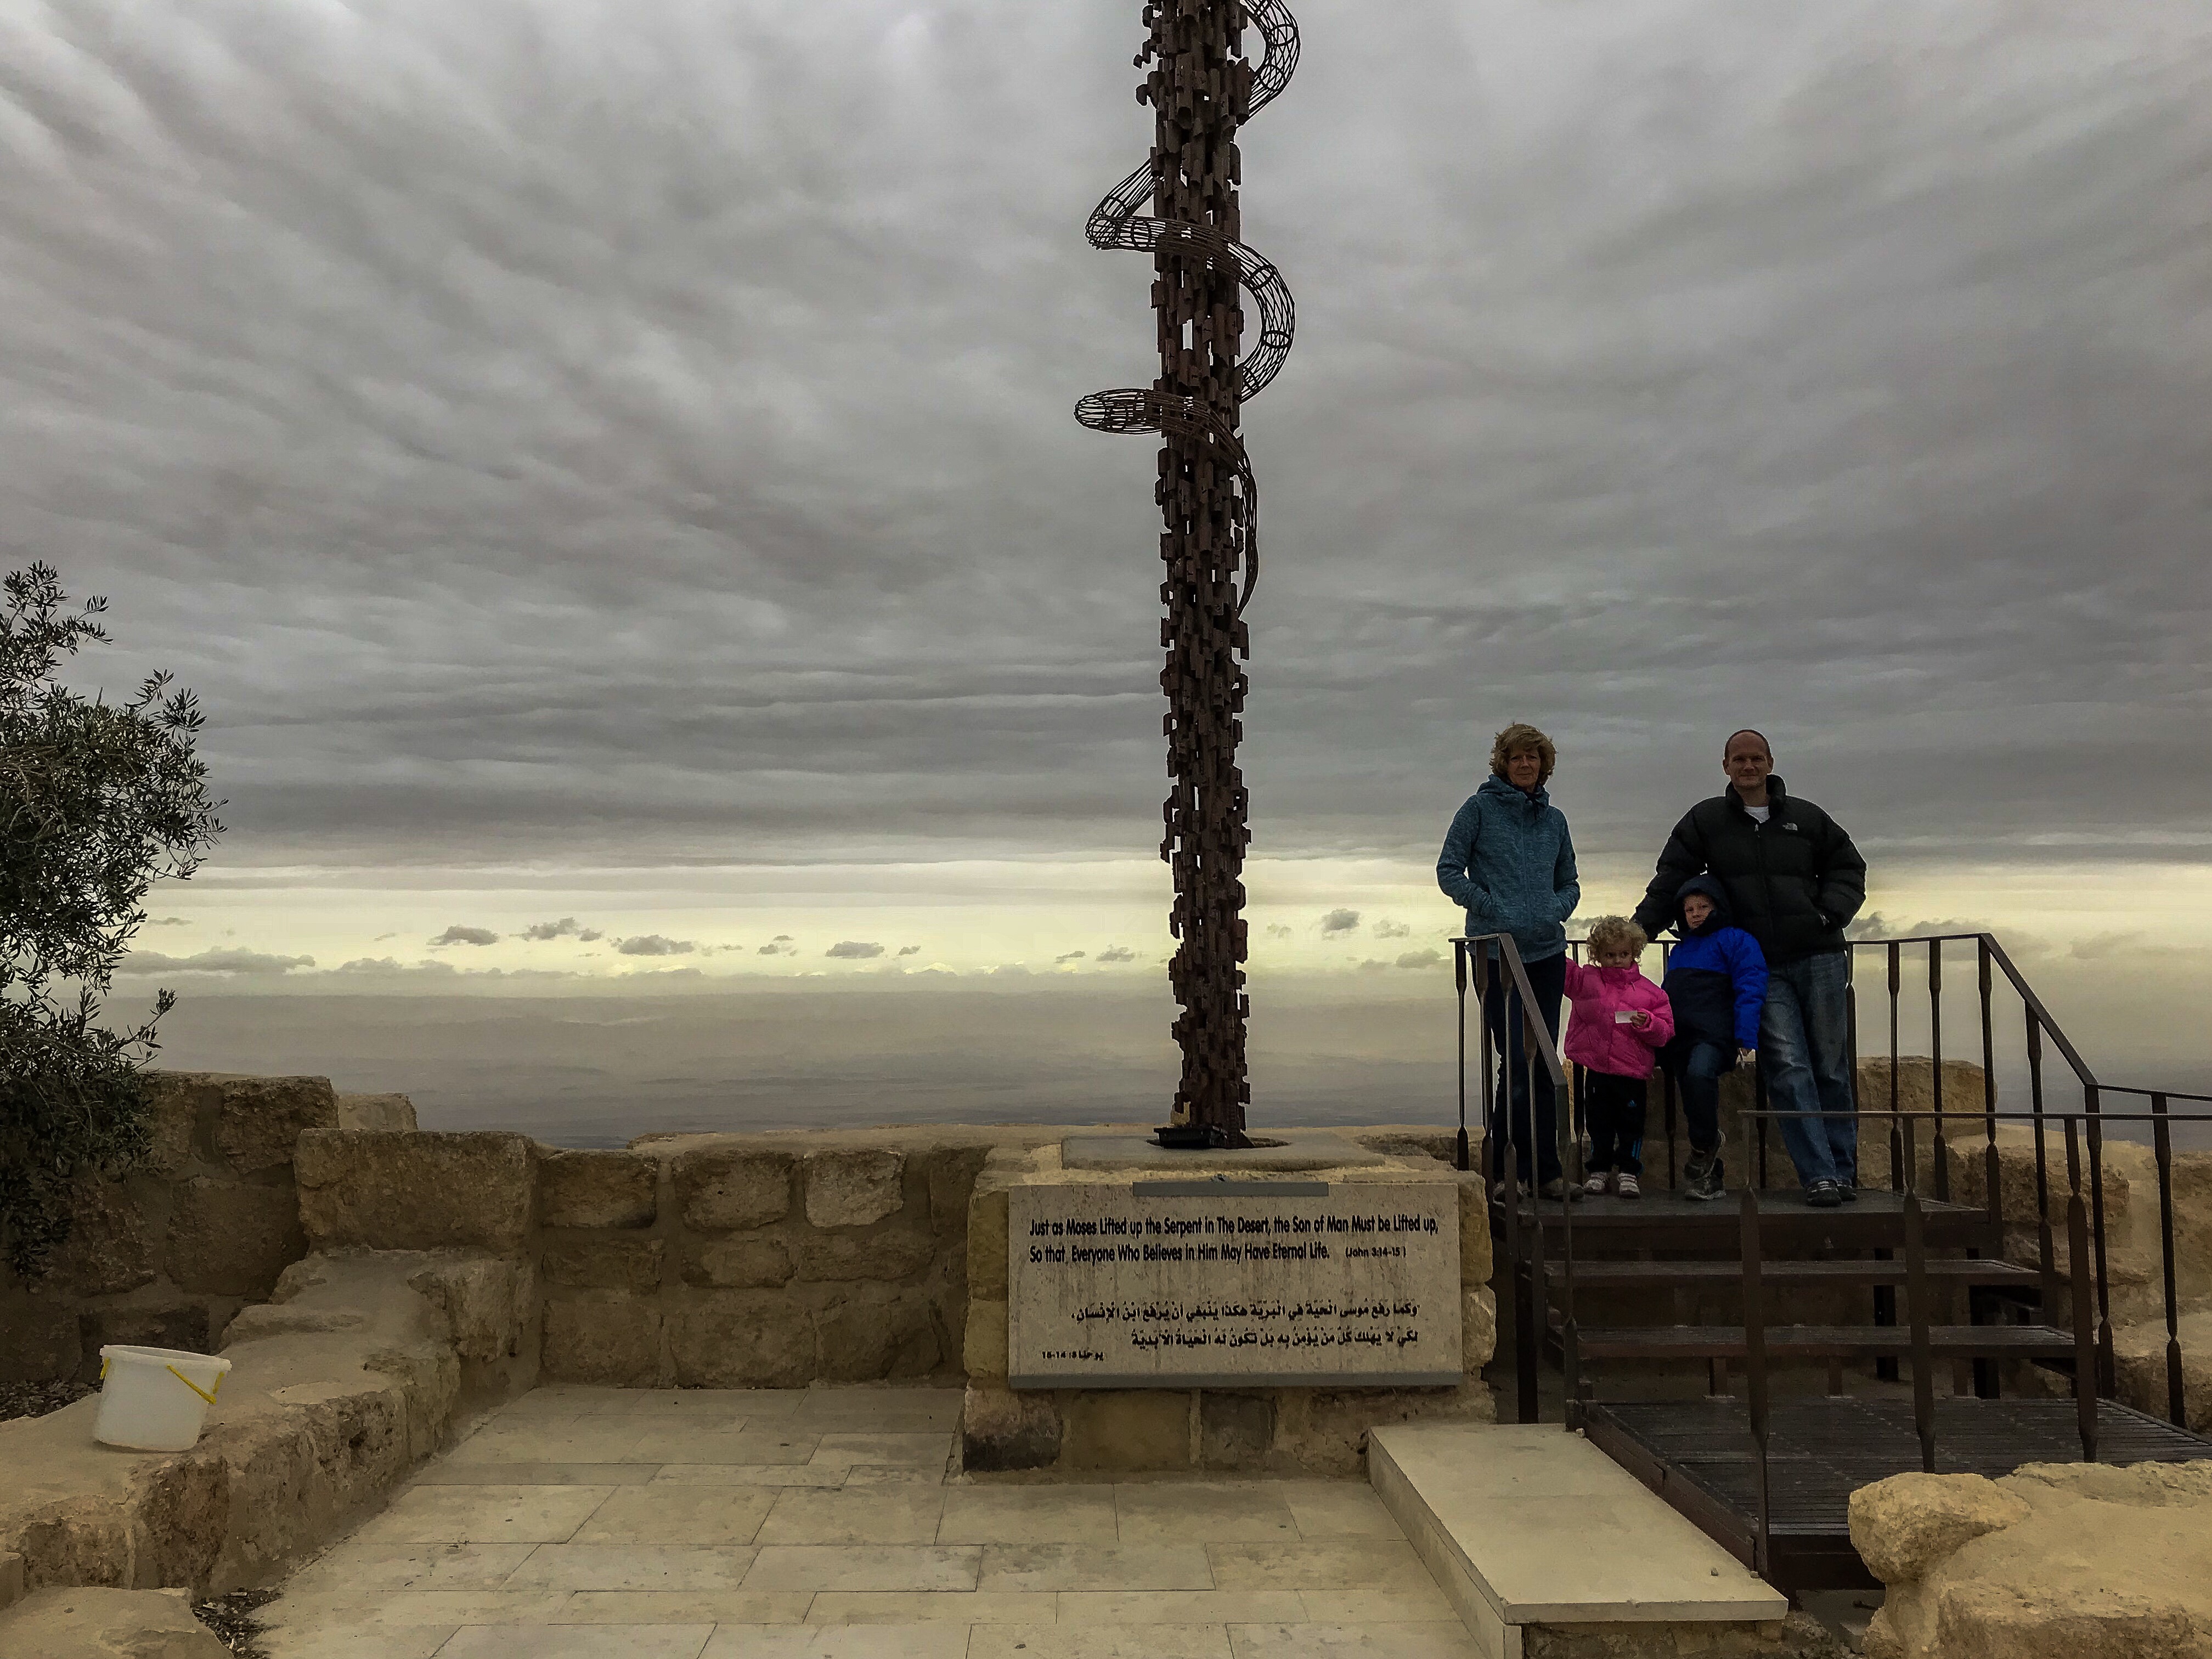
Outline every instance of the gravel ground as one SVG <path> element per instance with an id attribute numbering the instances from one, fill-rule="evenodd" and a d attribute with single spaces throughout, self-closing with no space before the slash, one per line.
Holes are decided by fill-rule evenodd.
<path id="1" fill-rule="evenodd" d="M 46 1415 L 98 1391 L 98 1384 L 64 1382 L 0 1383 L 0 1420 Z"/>
<path id="2" fill-rule="evenodd" d="M 212 1631 L 239 1659 L 264 1659 L 258 1640 L 263 1627 L 257 1616 L 258 1609 L 281 1594 L 276 1587 L 236 1592 L 196 1605 L 193 1611 L 198 1620 Z"/>

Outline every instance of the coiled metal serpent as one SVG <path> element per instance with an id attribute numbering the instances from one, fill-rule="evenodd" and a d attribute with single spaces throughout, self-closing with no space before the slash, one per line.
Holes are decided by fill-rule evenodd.
<path id="1" fill-rule="evenodd" d="M 1295 301 L 1278 268 L 1249 246 L 1206 225 L 1151 216 L 1141 210 L 1154 200 L 1161 181 L 1164 157 L 1158 151 L 1104 195 L 1089 217 L 1085 235 L 1094 249 L 1154 253 L 1229 266 L 1259 311 L 1261 333 L 1257 349 L 1237 363 L 1233 395 L 1237 406 L 1265 388 L 1278 374 L 1293 345 Z M 1106 389 L 1079 399 L 1075 411 L 1078 421 L 1091 430 L 1119 434 L 1158 432 L 1218 443 L 1230 453 L 1243 498 L 1244 577 L 1236 606 L 1240 613 L 1249 599 L 1258 575 L 1257 490 L 1247 454 L 1232 422 L 1199 398 L 1147 387 Z M 1295 19 L 1281 0 L 1249 0 L 1242 10 L 1264 40 L 1260 63 L 1244 67 L 1249 86 L 1236 118 L 1239 127 L 1280 94 L 1296 70 L 1301 46 Z"/>

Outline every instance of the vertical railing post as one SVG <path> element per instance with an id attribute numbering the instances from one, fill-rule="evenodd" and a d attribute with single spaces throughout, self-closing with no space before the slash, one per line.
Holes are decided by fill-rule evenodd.
<path id="1" fill-rule="evenodd" d="M 1951 1187 L 1943 1091 L 1942 939 L 1930 939 L 1928 947 L 1931 1070 L 1931 1104 L 1934 1121 L 1934 1139 L 1932 1152 L 1934 1197 L 1940 1202 L 1948 1202 Z"/>
<path id="2" fill-rule="evenodd" d="M 2101 1106 L 2099 1087 L 2094 1083 L 2083 1082 L 2091 1200 L 2092 1243 L 2098 1324 L 2098 1391 L 2101 1395 L 2117 1395 L 2116 1366 L 2110 1310 L 2106 1207 L 2101 1175 Z"/>
<path id="3" fill-rule="evenodd" d="M 1902 1159 L 1899 1038 L 1899 1014 L 1901 988 L 1900 944 L 1893 940 L 1887 945 L 1889 1078 L 1889 1138 L 1893 1191 L 1902 1192 L 1905 1183 Z"/>
<path id="4" fill-rule="evenodd" d="M 1470 1143 L 1467 1123 L 1467 997 L 1468 981 L 1466 943 L 1462 940 L 1454 939 L 1454 962 L 1457 1005 L 1458 1125 L 1455 1145 L 1455 1169 L 1463 1173 L 1470 1169 Z"/>
<path id="5" fill-rule="evenodd" d="M 2026 1042 L 2033 1121 L 2039 1238 L 2039 1261 L 2043 1292 L 2043 1305 L 2047 1314 L 2055 1315 L 2057 1302 L 2054 1231 L 2051 1213 L 2048 1153 L 2042 1070 L 2041 1026 L 2033 1006 L 2026 1011 Z"/>
<path id="6" fill-rule="evenodd" d="M 1565 1395 L 1565 1421 L 1570 1431 L 1582 1427 L 1583 1389 L 1580 1364 L 1575 1301 L 1574 1191 L 1570 1186 L 1563 1188 L 1562 1218 L 1563 1294 L 1561 1343 Z M 1562 1114 L 1554 1113 L 1561 1145 L 1559 1151 L 1564 1182 L 1571 1181 L 1565 1143 L 1568 1128 Z M 1530 1048 L 1534 1050 L 1539 1027 L 1532 1009 L 1528 1037 Z M 1578 1173 L 1581 1167 L 1578 1135 L 1575 1170 Z"/>
<path id="7" fill-rule="evenodd" d="M 2068 1202 L 2069 1274 L 2074 1328 L 2074 1395 L 2076 1404 L 2077 1428 L 2085 1462 L 2096 1462 L 2098 1395 L 2095 1345 L 2092 1331 L 2094 1315 L 2086 1265 L 2090 1254 L 2087 1216 L 2081 1188 L 2081 1163 L 2075 1119 L 2069 1114 L 2064 1120 L 2069 1197 Z"/>
<path id="8" fill-rule="evenodd" d="M 1923 1472 L 1935 1472 L 1935 1438 L 1932 1364 L 1923 1219 L 1917 1182 L 1913 1128 L 1909 1118 L 1902 1125 L 1908 1180 L 1904 1194 L 1904 1245 L 1905 1255 L 1907 1311 L 1913 1372 L 1914 1419 L 1921 1446 Z"/>
<path id="9" fill-rule="evenodd" d="M 1659 1067 L 1662 1077 L 1662 1106 L 1668 1167 L 1668 1188 L 1676 1192 L 1680 1188 L 1679 1164 L 1677 1161 L 1677 1111 L 1674 1074 L 1671 1067 L 1663 1065 Z M 1663 984 L 1672 946 L 1668 941 L 1661 941 L 1662 962 L 1661 981 Z"/>
<path id="10" fill-rule="evenodd" d="M 1771 1109 L 1763 1054 L 1754 1055 L 1753 1075 L 1753 1120 L 1757 1125 L 1755 1181 L 1762 1188 L 1769 1183 L 1769 1120 L 1765 1115 Z"/>
<path id="11" fill-rule="evenodd" d="M 2182 1352 L 2178 1337 L 2178 1277 L 2173 1235 L 2170 1133 L 2166 1116 L 2169 1103 L 2163 1091 L 2150 1095 L 2150 1107 L 2153 1116 L 2154 1149 L 2158 1178 L 2164 1316 L 2166 1328 L 2166 1363 L 2169 1419 L 2178 1427 L 2187 1428 Z"/>
<path id="12" fill-rule="evenodd" d="M 1771 1571 L 1770 1481 L 1768 1459 L 1770 1432 L 1766 1346 L 1765 1340 L 1760 1227 L 1758 1190 L 1753 1183 L 1746 1181 L 1740 1192 L 1741 1280 L 1748 1413 L 1756 1451 L 1755 1490 L 1758 1531 L 1753 1570 L 1765 1577 Z M 1747 1166 L 1752 1156 L 1753 1134 L 1747 1120 L 1744 1126 L 1745 1156 Z"/>
<path id="13" fill-rule="evenodd" d="M 1498 1180 L 1509 1178 L 1500 1163 L 1499 1127 L 1497 1093 L 1497 1071 L 1488 1007 L 1491 981 L 1490 964 L 1480 946 L 1470 943 L 1470 970 L 1477 1007 L 1480 1057 L 1478 1081 L 1481 1094 L 1481 1111 L 1484 1127 L 1484 1150 L 1482 1160 L 1487 1179 L 1494 1185 Z"/>
<path id="14" fill-rule="evenodd" d="M 1988 935 L 1978 938 L 1978 970 L 1985 1128 L 1984 1164 L 1985 1199 L 1991 1233 L 1991 1248 L 2001 1253 L 2002 1219 L 2000 1157 L 1997 1144 L 1997 1086 L 1995 1076 L 1994 1032 L 1992 1016 L 1993 967 Z"/>

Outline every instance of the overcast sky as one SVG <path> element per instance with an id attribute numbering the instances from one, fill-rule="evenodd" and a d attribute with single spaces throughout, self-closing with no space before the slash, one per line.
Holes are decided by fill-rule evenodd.
<path id="1" fill-rule="evenodd" d="M 200 691 L 230 835 L 200 883 L 155 899 L 148 961 L 398 974 L 422 961 L 594 974 L 613 969 L 1157 970 L 1165 943 L 1152 449 L 1076 427 L 1077 397 L 1149 376 L 1145 262 L 1087 249 L 1085 213 L 1145 151 L 1135 2 L 813 0 L 0 0 L 0 526 L 12 563 L 48 558 L 74 590 L 108 593 L 121 646 L 84 667 L 112 686 L 158 663 Z M 1875 862 L 1875 908 L 2079 944 L 2212 916 L 2207 532 L 2212 525 L 2212 9 L 2186 0 L 1875 0 L 1784 7 L 1759 0 L 1304 0 L 1302 68 L 1244 142 L 1245 231 L 1297 293 L 1297 348 L 1245 423 L 1266 516 L 1247 725 L 1261 948 L 1311 968 L 1415 961 L 1455 922 L 1427 873 L 1443 827 L 1508 720 L 1546 726 L 1595 902 L 1624 901 L 1740 723 L 1771 733 L 1785 778 L 1843 818 Z"/>

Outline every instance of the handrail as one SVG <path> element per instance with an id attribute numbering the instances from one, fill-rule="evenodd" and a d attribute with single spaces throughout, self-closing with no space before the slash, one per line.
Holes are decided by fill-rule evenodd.
<path id="1" fill-rule="evenodd" d="M 2084 1274 L 2086 1260 L 2094 1255 L 2099 1291 L 2106 1273 L 2099 1235 L 2103 1225 L 2084 1192 L 2083 1140 L 2095 1136 L 2100 1120 L 2151 1122 L 2156 1131 L 2168 1415 L 2177 1427 L 2186 1427 L 2183 1358 L 2178 1336 L 2168 1132 L 2173 1121 L 2212 1122 L 2212 1111 L 2175 1115 L 2164 1092 L 2150 1092 L 2153 1109 L 2142 1113 L 2101 1113 L 2091 1097 L 2082 1110 L 1987 1111 L 1990 1121 L 2033 1121 L 2039 1133 L 2054 1118 L 2063 1125 L 2065 1151 L 2065 1228 L 2069 1283 L 2066 1302 L 2072 1337 L 2075 1426 L 2084 1462 L 2098 1460 L 2100 1401 L 2118 1395 L 2102 1302 Z M 1898 1192 L 1902 1203 L 1914 1423 L 1923 1472 L 1937 1468 L 1926 1238 L 1914 1125 L 1925 1114 L 1905 1109 L 1860 1108 L 1849 1112 L 1821 1110 L 1803 1115 L 1819 1118 L 1887 1117 L 1901 1134 L 1904 1149 Z M 1753 1451 L 1753 1566 L 1764 1577 L 1771 1571 L 1771 1413 L 1760 1245 L 1760 1191 L 1747 1182 L 1741 1191 L 1741 1273 L 1747 1416 Z M 1748 1153 L 1754 1121 L 1791 1115 L 1785 1109 L 1743 1108 L 1739 1126 Z M 2050 1255 L 2045 1243 L 2045 1315 L 2057 1315 L 2060 1303 L 2049 1283 Z M 2039 1188 L 2039 1206 L 2049 1239 L 2049 1194 Z"/>
<path id="2" fill-rule="evenodd" d="M 1764 1182 L 1768 1120 L 1788 1116 L 1887 1120 L 1893 1186 L 1917 1212 L 1925 1202 L 1954 1208 L 1953 1188 L 1958 1172 L 1980 1165 L 1990 1241 L 1977 1250 L 1996 1245 L 2006 1220 L 1997 1133 L 2003 1123 L 2032 1127 L 2033 1168 L 2031 1245 L 2040 1267 L 2043 1305 L 2056 1316 L 2073 1303 L 2078 1328 L 2090 1331 L 2083 1392 L 2094 1399 L 2119 1395 L 2114 1316 L 2134 1317 L 2113 1304 L 2106 1184 L 2106 1130 L 2129 1126 L 2131 1139 L 2148 1139 L 2156 1168 L 2158 1265 L 2164 1273 L 2167 1417 L 2185 1425 L 2172 1190 L 2173 1125 L 2212 1121 L 2212 1114 L 2177 1108 L 2212 1108 L 2212 1095 L 2103 1082 L 1994 933 L 1936 932 L 1847 941 L 1848 960 L 1857 968 L 1862 950 L 1878 951 L 1881 968 L 1847 975 L 1846 1002 L 1851 1109 L 1793 1115 L 1770 1104 L 1761 1075 L 1741 1113 L 1747 1195 Z M 1565 1321 L 1560 1334 L 1573 1397 L 1581 1390 L 1575 1319 L 1573 1205 L 1555 1219 L 1542 1206 L 1508 1201 L 1500 1218 L 1515 1274 L 1524 1420 L 1534 1421 L 1534 1347 L 1539 1330 L 1550 1328 L 1542 1266 L 1546 1228 L 1559 1227 L 1551 1241 L 1565 1243 L 1567 1271 L 1559 1286 Z M 1523 1060 L 1531 1072 L 1539 1062 L 1555 1088 L 1567 1088 L 1571 1072 L 1534 1010 L 1531 988 L 1516 946 L 1508 935 L 1455 936 L 1461 1014 L 1460 1168 L 1467 1168 L 1465 1017 L 1468 969 L 1482 991 L 1497 972 L 1523 1008 Z M 1927 1109 L 1916 1115 L 1906 1110 L 1900 1014 L 1923 994 Z M 2003 1047 L 2008 1072 L 2025 1057 L 2025 1100 L 1999 1103 L 1996 988 L 2000 978 L 2020 1000 L 2022 1024 Z M 1860 1095 L 1860 1062 L 1878 1063 L 1861 1039 L 1887 1025 L 1887 1110 Z M 1947 1046 L 1973 1049 L 1978 1039 L 1983 1079 L 1964 1099 L 1943 1074 Z M 1922 1320 L 1908 1276 L 1905 1284 L 1875 1287 L 1877 1324 Z M 2045 1047 L 2066 1066 L 2081 1092 L 2078 1104 L 2045 1097 Z M 1557 1117 L 1563 1174 L 1579 1164 L 1580 1141 L 1572 1111 L 1564 1102 Z M 1978 1003 L 1966 1043 L 1959 1044 L 1945 1010 L 1948 988 L 1954 1017 L 1959 994 Z M 1666 1079 L 1668 1185 L 1679 1186 L 1673 1135 L 1673 1075 Z M 1944 945 L 1972 945 L 1973 972 L 1946 975 L 1944 957 Z M 1993 1392 L 2001 1385 L 1996 1362 L 1975 1360 L 1975 1391 Z M 1925 950 L 1924 986 L 1905 974 L 1904 947 Z M 1493 1086 L 1488 1021 L 1482 1030 L 1484 1093 Z M 1968 1124 L 1983 1144 L 1973 1154 L 1953 1137 Z M 1522 1125 L 1516 1112 L 1500 1136 L 1510 1147 Z M 2085 1448 L 2094 1444 L 2094 1413 L 2084 1413 Z M 1896 1359 L 1877 1360 L 1881 1376 L 1897 1376 Z M 1863 1002 L 1887 995 L 1886 1018 Z M 1908 1144 L 1917 1125 L 1932 1133 L 1916 1147 Z M 1568 938 L 1566 945 L 1578 958 L 1587 941 Z M 2058 1259 L 2066 1256 L 2068 1286 L 2060 1285 Z M 1569 1423 L 1578 1415 L 1578 1397 L 1569 1400 Z M 1897 1307 L 1899 1288 L 1907 1291 L 1905 1310 Z"/>
<path id="3" fill-rule="evenodd" d="M 1511 934 L 1501 933 L 1452 937 L 1450 942 L 1457 948 L 1497 943 L 1501 948 L 1501 956 L 1509 964 L 1510 975 L 1522 996 L 1523 1009 L 1534 1009 L 1534 994 Z M 1564 1086 L 1568 1079 L 1561 1060 L 1550 1036 L 1540 1020 L 1535 1022 L 1531 1034 L 1555 1085 Z"/>
<path id="4" fill-rule="evenodd" d="M 1522 1024 L 1522 1095 L 1532 1176 L 1541 1168 L 1535 1147 L 1534 1062 L 1540 1054 L 1553 1090 L 1565 1091 L 1568 1079 L 1549 1031 L 1537 1012 L 1535 998 L 1515 942 L 1507 933 L 1453 937 L 1459 1024 L 1460 1088 L 1455 1167 L 1465 1172 L 1471 1164 L 1466 1117 L 1466 1005 L 1470 967 L 1479 1004 L 1486 1007 L 1481 1020 L 1481 1085 L 1486 1103 L 1492 1092 L 1491 1032 L 1486 1005 L 1492 961 L 1502 963 L 1508 982 L 1505 1001 L 1518 1004 Z M 1540 1301 L 1546 1296 L 1542 1219 L 1534 1217 L 1525 1283 L 1522 1283 L 1522 1218 L 1517 1185 L 1513 1094 L 1509 1076 L 1503 1106 L 1506 1119 L 1503 1140 L 1485 1130 L 1483 1181 L 1486 1188 L 1494 1177 L 1504 1180 L 1503 1221 L 1510 1273 L 1516 1275 L 1515 1316 L 1519 1421 L 1534 1422 L 1538 1415 L 1537 1347 L 1549 1317 Z M 1562 1236 L 1568 1283 L 1564 1297 L 1565 1340 L 1570 1356 L 1574 1352 L 1572 1203 L 1565 1202 Z M 1554 1131 L 1565 1182 L 1579 1174 L 1571 1153 L 1571 1113 L 1565 1098 L 1555 1097 Z M 1510 1068 L 1513 1048 L 1510 1025 L 1498 1065 Z"/>

